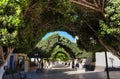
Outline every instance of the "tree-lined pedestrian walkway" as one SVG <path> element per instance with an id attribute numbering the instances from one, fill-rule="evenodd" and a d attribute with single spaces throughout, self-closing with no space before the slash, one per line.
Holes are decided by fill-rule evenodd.
<path id="1" fill-rule="evenodd" d="M 44 72 L 39 72 L 39 73 L 34 70 L 35 71 L 28 72 L 26 73 L 27 79 L 107 79 L 106 74 L 107 73 L 103 71 L 99 72 L 91 71 L 93 72 L 88 71 L 90 72 L 83 72 L 79 70 L 78 71 L 72 70 L 72 69 L 68 67 L 63 64 L 58 64 L 54 66 L 54 67 L 50 69 L 44 70 Z M 119 77 L 120 71 L 111 71 L 110 74 L 110 79 L 119 79 Z M 13 79 L 9 77 L 11 76 L 6 76 L 5 79 Z M 18 75 L 17 76 L 16 74 L 15 79 L 20 79 Z"/>
<path id="2" fill-rule="evenodd" d="M 91 63 L 95 63 L 94 56 L 96 51 L 97 52 L 104 51 L 108 51 L 112 53 L 112 54 L 120 59 L 120 18 L 120 12 L 119 14 L 120 9 L 119 4 L 120 4 L 120 0 L 108 0 L 110 1 L 104 0 L 53 0 L 5 0 L 1 0 L 0 5 L 0 79 L 2 79 L 3 73 L 4 73 L 4 69 L 3 69 L 6 65 L 6 63 L 11 71 L 15 70 L 19 70 L 19 68 L 14 69 L 19 64 L 21 68 L 21 63 L 17 59 L 23 60 L 21 59 L 23 59 L 27 60 L 26 57 L 22 57 L 20 56 L 17 58 L 13 56 L 12 55 L 13 52 L 18 54 L 19 53 L 30 54 L 28 53 L 34 53 L 37 57 L 47 59 L 51 57 L 53 52 L 55 51 L 55 53 L 53 57 L 55 60 L 63 59 L 65 61 L 69 59 L 71 59 L 91 58 L 94 61 Z M 60 39 L 49 39 L 45 41 L 40 44 L 39 43 L 44 35 L 49 32 L 53 32 L 55 31 L 65 31 L 72 35 L 72 36 L 76 38 L 75 40 L 75 44 L 73 44 L 63 37 L 57 37 Z M 57 46 L 60 51 L 55 50 Z M 13 61 L 8 64 L 8 60 Z M 36 49 L 40 49 L 37 51 L 33 51 Z M 52 75 L 51 71 L 50 71 L 48 72 Z M 78 47 L 81 50 L 77 50 Z M 91 54 L 94 57 L 90 57 Z M 33 52 L 37 52 L 37 54 L 36 54 Z M 44 74 L 42 75 L 46 74 L 48 73 L 42 73 Z M 19 63 L 16 64 L 16 62 L 19 62 Z M 52 71 L 57 71 L 55 70 L 57 69 L 53 70 Z M 66 75 L 68 74 L 64 74 L 64 76 Z"/>

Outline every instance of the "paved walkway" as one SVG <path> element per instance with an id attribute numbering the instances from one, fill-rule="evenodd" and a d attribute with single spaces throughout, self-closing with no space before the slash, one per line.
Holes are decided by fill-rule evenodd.
<path id="1" fill-rule="evenodd" d="M 81 70 L 75 71 L 61 64 L 55 66 L 51 69 L 43 71 L 45 72 L 40 72 L 32 71 L 27 73 L 27 79 L 107 79 L 106 74 L 107 73 L 103 71 L 97 72 L 91 71 L 93 72 L 88 71 L 90 72 L 84 72 Z M 110 79 L 120 79 L 120 71 L 111 71 L 110 74 Z M 13 79 L 9 77 L 7 78 L 7 77 L 5 79 Z M 14 79 L 20 79 L 18 77 Z"/>

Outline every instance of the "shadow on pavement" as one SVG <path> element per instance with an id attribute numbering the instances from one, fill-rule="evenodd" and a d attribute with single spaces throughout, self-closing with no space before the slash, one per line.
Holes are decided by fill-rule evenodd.
<path id="1" fill-rule="evenodd" d="M 41 72 L 36 72 L 36 70 L 31 71 L 26 73 L 26 77 L 28 77 L 25 79 L 107 79 L 106 72 L 105 71 L 101 71 L 97 72 L 98 71 L 94 72 L 96 71 L 90 71 L 84 72 L 80 71 L 82 70 L 76 71 L 70 68 L 64 67 L 59 67 L 61 68 L 55 67 L 51 69 L 45 69 Z M 112 69 L 110 72 L 110 79 L 119 79 L 120 71 L 119 69 L 114 69 L 114 72 Z M 22 79 L 17 77 L 19 77 L 19 74 L 16 74 L 15 79 Z M 4 79 L 12 79 L 10 76 L 8 77 Z"/>

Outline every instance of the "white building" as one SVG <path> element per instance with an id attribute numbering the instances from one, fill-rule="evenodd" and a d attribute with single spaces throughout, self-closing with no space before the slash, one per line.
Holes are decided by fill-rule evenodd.
<path id="1" fill-rule="evenodd" d="M 108 67 L 119 68 L 120 68 L 120 60 L 115 56 L 111 54 L 113 53 L 107 52 L 107 57 L 108 63 Z M 96 66 L 101 67 L 106 67 L 106 61 L 105 56 L 105 52 L 96 52 Z"/>

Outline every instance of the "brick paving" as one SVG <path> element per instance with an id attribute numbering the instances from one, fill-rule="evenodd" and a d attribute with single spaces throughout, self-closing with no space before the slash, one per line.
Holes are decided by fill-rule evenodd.
<path id="1" fill-rule="evenodd" d="M 54 67 L 53 68 L 48 70 L 44 70 L 43 72 L 36 72 L 35 70 L 27 73 L 27 79 L 107 79 L 106 74 L 106 72 L 102 71 L 90 71 L 84 72 L 80 70 L 76 71 L 73 70 L 63 65 L 58 65 Z M 110 79 L 120 79 L 120 71 L 110 71 Z M 19 76 L 18 77 L 16 73 L 15 79 L 20 79 Z M 5 79 L 13 79 L 11 78 L 7 76 Z"/>

